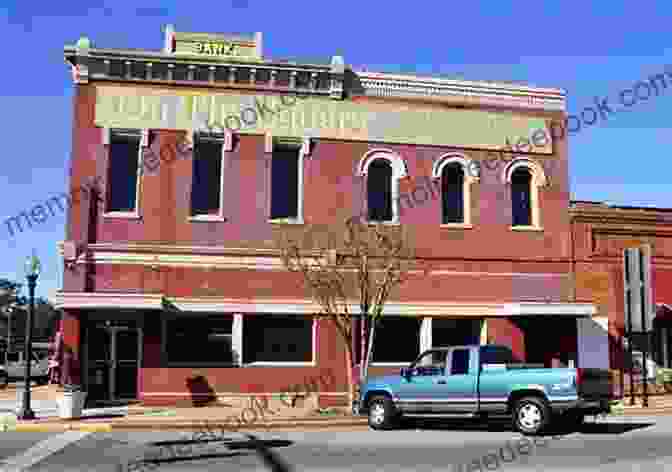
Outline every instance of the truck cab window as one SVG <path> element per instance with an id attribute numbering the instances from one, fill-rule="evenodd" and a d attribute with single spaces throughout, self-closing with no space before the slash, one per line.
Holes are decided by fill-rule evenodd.
<path id="1" fill-rule="evenodd" d="M 457 349 L 452 351 L 451 360 L 451 375 L 464 375 L 468 374 L 469 370 L 469 355 L 470 351 L 466 349 Z"/>

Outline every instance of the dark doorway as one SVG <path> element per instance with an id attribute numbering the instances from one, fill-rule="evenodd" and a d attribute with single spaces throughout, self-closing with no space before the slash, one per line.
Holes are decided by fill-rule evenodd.
<path id="1" fill-rule="evenodd" d="M 86 376 L 83 381 L 88 392 L 87 401 L 94 402 L 113 402 L 136 399 L 138 386 L 137 381 L 142 349 L 142 342 L 141 331 L 138 327 L 115 325 L 111 322 L 92 322 L 87 325 L 85 337 L 86 351 Z"/>
<path id="2" fill-rule="evenodd" d="M 577 351 L 577 320 L 572 317 L 550 316 L 533 316 L 529 317 L 516 317 L 512 321 L 523 330 L 525 349 L 525 361 L 528 363 L 543 364 L 547 367 L 576 367 Z"/>

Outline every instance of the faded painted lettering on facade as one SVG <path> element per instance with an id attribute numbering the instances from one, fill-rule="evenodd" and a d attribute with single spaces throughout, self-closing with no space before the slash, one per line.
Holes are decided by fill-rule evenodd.
<path id="1" fill-rule="evenodd" d="M 96 125 L 103 127 L 196 130 L 206 127 L 250 134 L 262 134 L 298 138 L 308 137 L 423 145 L 447 145 L 457 147 L 498 150 L 509 140 L 530 139 L 541 131 L 550 137 L 546 122 L 543 118 L 527 117 L 487 111 L 424 107 L 412 107 L 396 103 L 363 103 L 350 101 L 338 101 L 312 96 L 297 96 L 210 94 L 185 91 L 178 95 L 158 90 L 148 95 L 137 95 L 119 86 L 98 86 L 95 121 Z M 536 146 L 528 152 L 551 155 L 553 148 L 550 140 L 542 146 Z"/>

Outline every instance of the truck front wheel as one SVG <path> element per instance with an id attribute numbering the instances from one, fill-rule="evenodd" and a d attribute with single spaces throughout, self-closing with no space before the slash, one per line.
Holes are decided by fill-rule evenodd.
<path id="1" fill-rule="evenodd" d="M 393 429 L 399 419 L 397 411 L 392 401 L 389 397 L 382 395 L 378 395 L 371 399 L 368 405 L 368 423 L 371 428 L 375 430 L 386 430 Z"/>
<path id="2" fill-rule="evenodd" d="M 549 424 L 550 413 L 549 409 L 544 400 L 537 397 L 532 396 L 530 397 L 524 397 L 516 401 L 513 410 L 513 421 L 515 429 L 526 435 L 534 435 L 539 433 Z"/>

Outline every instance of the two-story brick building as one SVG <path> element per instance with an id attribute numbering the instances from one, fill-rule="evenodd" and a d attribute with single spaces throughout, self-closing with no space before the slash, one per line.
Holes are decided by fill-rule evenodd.
<path id="1" fill-rule="evenodd" d="M 168 26 L 161 51 L 100 49 L 84 37 L 63 53 L 74 77 L 74 109 L 70 188 L 94 180 L 104 183 L 101 199 L 73 201 L 68 216 L 66 241 L 61 246 L 65 264 L 63 288 L 55 303 L 64 310 L 64 339 L 82 358 L 84 384 L 92 397 L 107 399 L 136 397 L 153 405 L 191 396 L 187 379 L 202 374 L 218 395 L 277 392 L 331 368 L 337 382 L 319 393 L 321 405 L 345 400 L 344 347 L 333 325 L 313 316 L 317 308 L 283 265 L 271 241 L 277 228 L 300 232 L 307 223 L 329 224 L 345 212 L 370 220 L 414 228 L 417 253 L 432 266 L 428 275 L 410 280 L 386 305 L 384 321 L 376 335 L 372 373 L 400 368 L 430 346 L 493 341 L 509 345 L 518 356 L 532 362 L 606 366 L 609 352 L 605 334 L 595 330 L 597 309 L 589 292 L 575 290 L 566 139 L 551 132 L 551 122 L 565 123 L 565 92 L 509 83 L 468 81 L 355 71 L 336 55 L 324 64 L 297 63 L 264 57 L 260 32 L 249 37 L 176 32 Z M 506 142 L 528 142 L 503 161 L 493 159 Z"/>

